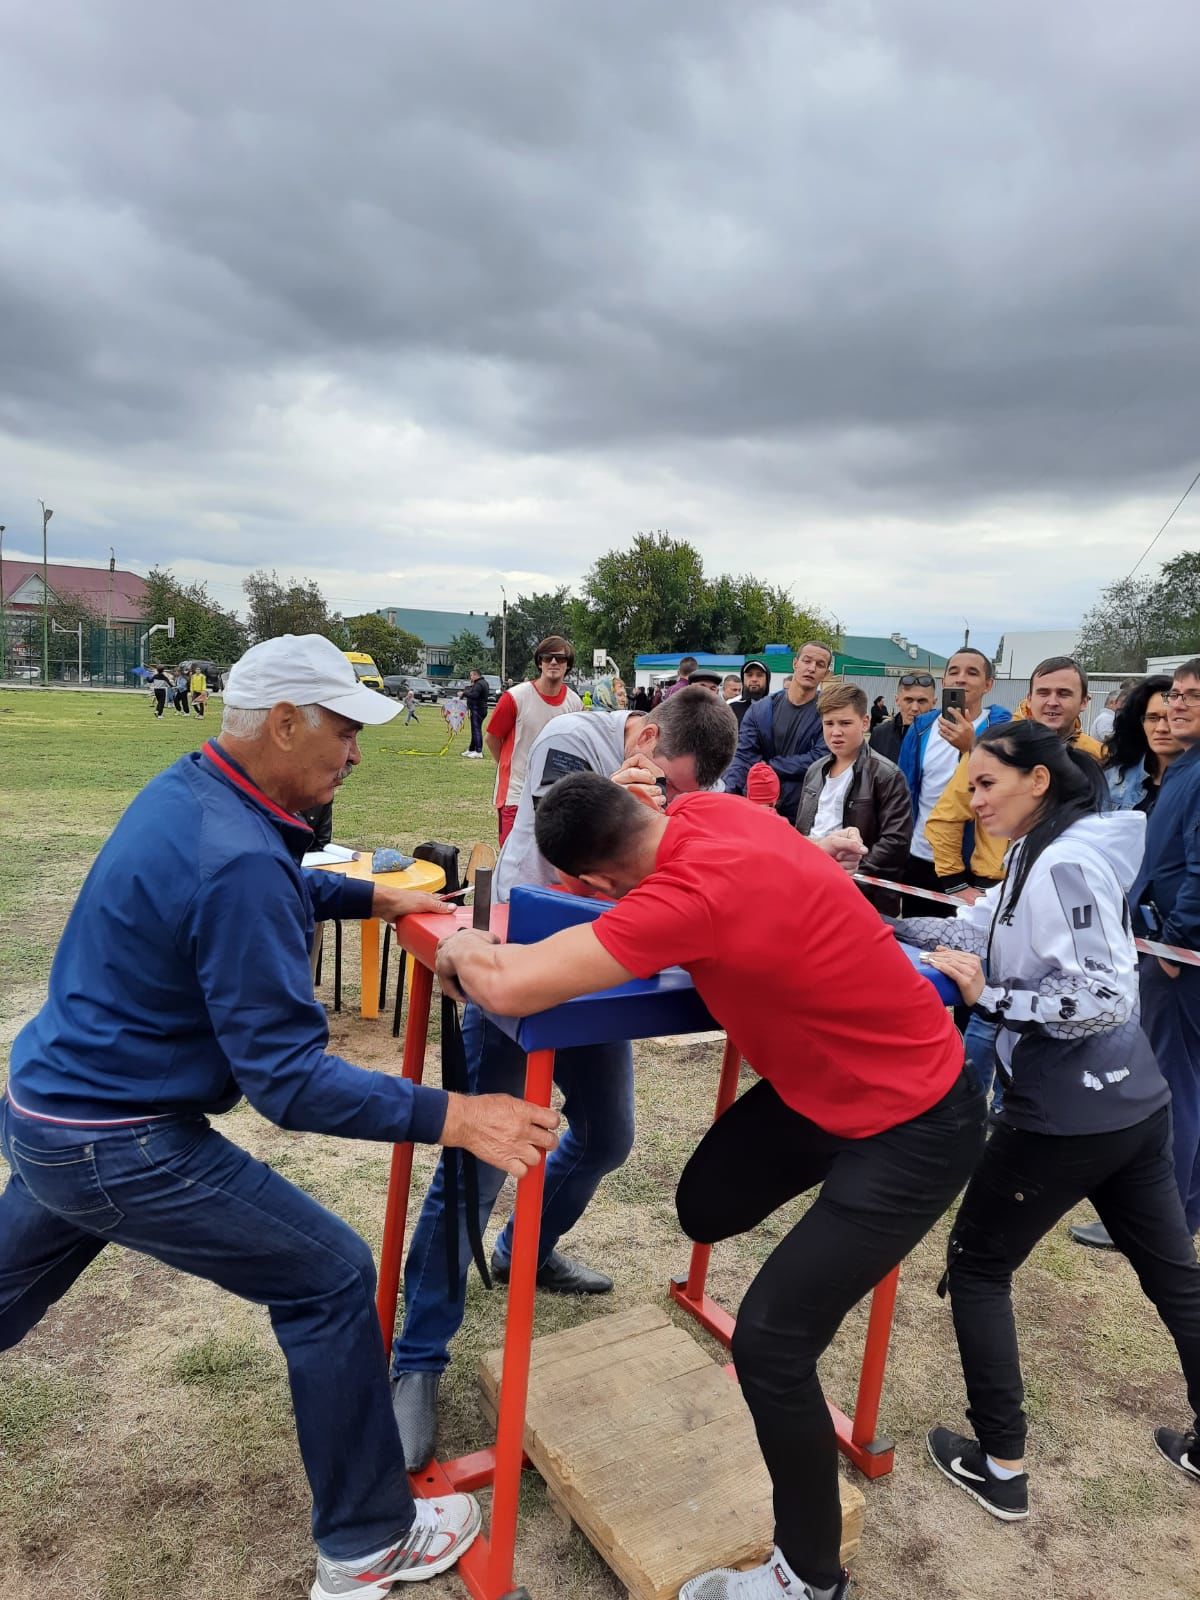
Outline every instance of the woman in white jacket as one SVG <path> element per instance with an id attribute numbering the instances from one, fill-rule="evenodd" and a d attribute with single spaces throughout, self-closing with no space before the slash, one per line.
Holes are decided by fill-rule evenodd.
<path id="1" fill-rule="evenodd" d="M 1067 1212 L 1089 1197 L 1175 1340 L 1196 1419 L 1188 1432 L 1158 1427 L 1154 1442 L 1167 1460 L 1200 1484 L 1200 1267 L 1173 1177 L 1168 1089 L 1139 1024 L 1137 966 L 1126 896 L 1142 858 L 1145 822 L 1140 812 L 1105 812 L 1106 787 L 1098 764 L 1031 720 L 985 730 L 970 757 L 971 805 L 981 826 L 1013 841 L 1006 880 L 952 920 L 909 919 L 896 924 L 899 937 L 933 951 L 925 958 L 957 983 L 965 1001 L 997 1026 L 997 1060 L 1005 1084 L 1003 1110 L 952 1228 L 943 1288 L 949 1289 L 974 1439 L 937 1427 L 928 1434 L 929 1453 L 938 1469 L 996 1517 L 1014 1521 L 1028 1516 L 1023 1391 L 1011 1297 L 1012 1273 Z"/>

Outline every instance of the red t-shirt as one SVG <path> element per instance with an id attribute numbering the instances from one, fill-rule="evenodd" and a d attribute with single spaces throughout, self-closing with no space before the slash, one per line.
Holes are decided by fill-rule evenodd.
<path id="1" fill-rule="evenodd" d="M 510 691 L 505 690 L 498 699 L 486 729 L 487 733 L 501 740 L 506 739 L 514 729 L 517 715 L 517 706 Z M 543 695 L 540 690 L 534 690 L 548 706 L 562 706 L 568 691 L 567 685 L 564 681 L 556 694 Z"/>
<path id="2" fill-rule="evenodd" d="M 963 1041 L 931 984 L 913 968 L 888 928 L 842 869 L 782 818 L 739 797 L 694 792 L 673 801 L 652 874 L 594 924 L 597 938 L 615 960 L 638 977 L 648 977 L 676 963 L 688 971 L 706 1005 L 753 1069 L 772 1084 L 786 1104 L 831 1133 L 850 1138 L 868 1137 L 920 1115 L 945 1096 L 963 1068 Z"/>

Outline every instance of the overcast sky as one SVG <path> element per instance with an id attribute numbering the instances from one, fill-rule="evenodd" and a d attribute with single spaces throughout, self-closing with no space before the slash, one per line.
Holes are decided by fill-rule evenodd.
<path id="1" fill-rule="evenodd" d="M 187 8 L 151 0 L 0 0 L 0 513 L 7 554 L 40 554 L 39 495 L 53 507 L 52 557 L 172 567 L 233 606 L 252 566 L 317 577 L 336 606 L 494 607 L 500 593 L 576 582 L 596 556 L 645 528 L 664 528 L 699 545 L 709 571 L 751 572 L 836 615 L 849 633 L 904 631 L 934 648 L 1019 627 L 1073 626 L 1100 586 L 1127 572 L 1200 464 L 1197 418 L 1200 124 L 1195 83 L 1200 14 L 1194 3 L 891 0 L 783 5 L 706 0 L 675 4 L 384 3 L 218 0 Z M 1200 491 L 1156 547 L 1147 571 L 1200 539 Z"/>

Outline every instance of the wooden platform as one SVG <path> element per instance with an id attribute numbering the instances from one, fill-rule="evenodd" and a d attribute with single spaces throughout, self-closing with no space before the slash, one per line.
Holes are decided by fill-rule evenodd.
<path id="1" fill-rule="evenodd" d="M 560 1510 L 573 1519 L 636 1600 L 674 1600 L 682 1583 L 697 1573 L 717 1566 L 748 1567 L 763 1561 L 773 1545 L 770 1483 L 740 1388 L 662 1308 L 646 1305 L 533 1340 L 524 1447 Z M 842 1480 L 843 1561 L 850 1561 L 861 1536 L 864 1500 L 858 1489 Z M 485 1406 L 495 1414 L 502 1357 L 498 1349 L 482 1358 L 481 1381 Z"/>

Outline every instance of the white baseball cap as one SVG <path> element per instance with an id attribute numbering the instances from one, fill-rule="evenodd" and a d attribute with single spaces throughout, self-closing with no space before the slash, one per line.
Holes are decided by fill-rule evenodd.
<path id="1" fill-rule="evenodd" d="M 314 704 L 363 725 L 385 724 L 399 714 L 401 707 L 382 694 L 359 683 L 351 663 L 332 641 L 319 634 L 297 636 L 289 634 L 255 644 L 230 668 L 224 692 L 224 705 L 240 709 L 268 709 L 281 702 L 303 705 Z"/>

